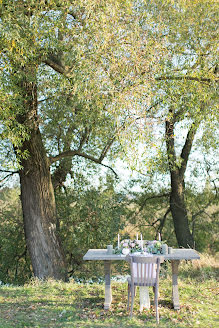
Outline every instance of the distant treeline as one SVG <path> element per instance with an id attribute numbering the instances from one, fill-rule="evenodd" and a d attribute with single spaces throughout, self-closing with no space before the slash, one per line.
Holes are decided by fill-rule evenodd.
<path id="1" fill-rule="evenodd" d="M 102 265 L 96 264 L 83 262 L 83 256 L 89 248 L 105 248 L 108 243 L 116 246 L 118 231 L 123 238 L 127 237 L 134 238 L 136 232 L 142 232 L 144 239 L 155 239 L 158 231 L 161 231 L 162 239 L 172 246 L 177 246 L 171 215 L 168 209 L 168 200 L 166 195 L 148 193 L 130 194 L 116 191 L 112 181 L 97 187 L 88 187 L 75 190 L 68 188 L 56 192 L 57 210 L 57 228 L 65 253 L 69 276 L 88 277 L 102 274 Z M 0 280 L 4 282 L 17 283 L 23 283 L 29 279 L 33 273 L 24 235 L 22 212 L 19 194 L 19 188 L 5 188 L 0 191 Z M 197 251 L 215 254 L 218 250 L 217 227 L 219 209 L 215 201 L 209 202 L 216 197 L 210 190 L 205 190 L 201 193 L 196 195 L 187 189 L 187 201 L 191 231 L 194 237 Z"/>

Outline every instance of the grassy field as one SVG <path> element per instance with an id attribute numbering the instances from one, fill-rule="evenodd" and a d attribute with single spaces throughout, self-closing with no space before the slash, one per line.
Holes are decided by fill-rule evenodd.
<path id="1" fill-rule="evenodd" d="M 139 313 L 139 299 L 137 294 L 135 301 L 134 316 L 131 320 L 126 310 L 127 300 L 127 283 L 113 282 L 112 285 L 113 301 L 111 311 L 103 311 L 104 293 L 104 284 L 80 284 L 73 281 L 69 283 L 58 282 L 50 280 L 45 282 L 33 280 L 24 286 L 0 285 L 0 327 L 4 328 L 17 327 L 15 328 L 33 327 L 38 328 L 45 327 L 100 328 L 116 327 L 120 328 L 157 327 L 156 323 L 153 302 L 150 309 Z M 201 261 L 193 263 L 185 263 L 181 265 L 179 280 L 179 285 L 181 309 L 178 311 L 172 310 L 171 295 L 171 283 L 170 268 L 167 269 L 167 274 L 163 271 L 160 283 L 160 298 L 159 302 L 160 322 L 160 327 L 175 327 L 179 328 L 192 327 L 209 327 L 214 328 L 219 327 L 218 314 L 219 307 L 218 300 L 218 291 L 216 278 L 218 273 L 218 266 L 215 261 L 207 263 L 205 257 Z M 154 299 L 151 291 L 151 299 Z"/>

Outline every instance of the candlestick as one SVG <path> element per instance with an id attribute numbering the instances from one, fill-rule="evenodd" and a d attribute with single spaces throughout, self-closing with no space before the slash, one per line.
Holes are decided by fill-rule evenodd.
<path id="1" fill-rule="evenodd" d="M 161 236 L 159 232 L 158 235 L 158 240 L 161 241 Z"/>
<path id="2" fill-rule="evenodd" d="M 140 235 L 141 239 L 141 248 L 143 251 L 143 243 L 142 234 Z"/>
<path id="3" fill-rule="evenodd" d="M 138 234 L 136 234 L 136 239 L 138 242 Z"/>
<path id="4" fill-rule="evenodd" d="M 120 247 L 120 237 L 118 233 L 118 250 Z"/>

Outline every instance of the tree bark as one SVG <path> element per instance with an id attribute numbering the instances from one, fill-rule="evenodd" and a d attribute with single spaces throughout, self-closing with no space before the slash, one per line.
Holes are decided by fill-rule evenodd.
<path id="1" fill-rule="evenodd" d="M 177 166 L 177 161 L 175 149 L 174 138 L 174 114 L 170 111 L 170 118 L 166 122 L 166 140 L 168 159 L 170 173 L 171 183 L 170 204 L 170 208 L 173 220 L 175 233 L 177 239 L 178 245 L 187 248 L 194 248 L 194 240 L 189 228 L 189 224 L 187 210 L 184 197 L 185 186 L 184 179 L 186 168 L 194 137 L 196 129 L 192 126 L 188 133 L 184 146 L 181 153 L 181 167 Z"/>
<path id="2" fill-rule="evenodd" d="M 184 198 L 184 179 L 183 179 L 179 176 L 179 172 L 177 170 L 175 171 L 171 171 L 171 186 L 170 203 L 170 207 L 174 225 L 174 228 L 178 244 L 180 246 L 187 248 L 193 248 L 194 246 L 194 240 L 189 228 L 189 223 L 188 219 L 187 210 Z"/>
<path id="3" fill-rule="evenodd" d="M 21 146 L 15 149 L 17 154 L 28 151 L 27 158 L 21 157 L 21 161 L 22 169 L 19 170 L 21 189 L 21 198 L 23 213 L 25 236 L 28 249 L 30 256 L 34 274 L 36 277 L 44 279 L 50 277 L 56 279 L 67 280 L 67 272 L 64 259 L 64 255 L 59 238 L 56 232 L 56 206 L 55 202 L 54 191 L 51 180 L 49 163 L 43 143 L 38 125 L 37 106 L 37 92 L 36 83 L 33 81 L 33 72 L 23 68 L 24 73 L 22 80 L 19 85 L 20 86 L 23 99 L 24 109 L 21 114 L 17 116 L 18 122 L 26 126 L 29 132 L 29 138 L 25 140 Z M 25 74 L 28 78 L 24 78 Z"/>
<path id="4" fill-rule="evenodd" d="M 52 185 L 48 162 L 42 142 L 39 130 L 37 132 L 32 134 L 30 139 L 24 142 L 22 149 L 29 151 L 28 159 L 22 161 L 23 170 L 20 170 L 21 198 L 23 213 L 25 235 L 28 249 L 30 254 L 34 275 L 40 278 L 45 278 L 52 277 L 52 278 L 65 280 L 67 279 L 66 270 L 63 253 L 59 239 L 56 233 L 56 209 L 53 186 Z"/>

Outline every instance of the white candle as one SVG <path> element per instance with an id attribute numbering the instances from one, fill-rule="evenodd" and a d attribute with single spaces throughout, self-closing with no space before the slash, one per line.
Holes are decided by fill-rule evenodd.
<path id="1" fill-rule="evenodd" d="M 118 248 L 120 248 L 120 237 L 118 233 Z"/>
<path id="2" fill-rule="evenodd" d="M 138 234 L 136 234 L 136 239 L 138 242 Z"/>
<path id="3" fill-rule="evenodd" d="M 158 235 L 158 240 L 161 241 L 161 236 L 159 232 Z"/>
<path id="4" fill-rule="evenodd" d="M 140 235 L 141 239 L 141 248 L 143 251 L 143 243 L 142 234 Z"/>

